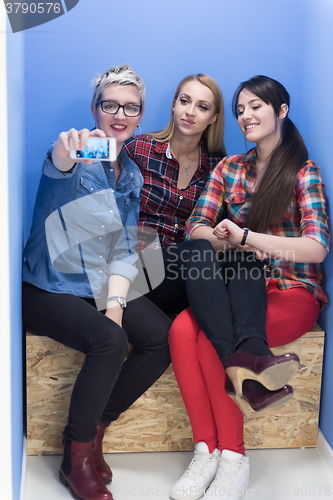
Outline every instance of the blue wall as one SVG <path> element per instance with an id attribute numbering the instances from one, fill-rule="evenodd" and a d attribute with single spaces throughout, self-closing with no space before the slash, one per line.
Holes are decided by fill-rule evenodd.
<path id="1" fill-rule="evenodd" d="M 332 102 L 333 60 L 331 54 L 333 43 L 332 21 L 333 17 L 333 3 L 329 0 L 303 0 L 301 48 L 302 52 L 299 85 L 298 116 L 298 124 L 310 151 L 311 155 L 321 167 L 326 187 L 326 195 L 331 199 L 329 205 L 330 218 L 332 218 L 333 174 L 332 167 Z M 333 367 L 331 360 L 333 356 L 333 310 L 331 304 L 324 309 L 320 319 L 320 323 L 326 332 L 324 366 L 320 420 L 320 427 L 331 447 L 333 447 L 333 429 L 332 425 L 333 403 L 332 393 Z M 327 284 L 326 288 L 331 300 L 333 296 L 333 253 L 331 252 L 325 260 L 325 266 L 327 278 Z"/>
<path id="2" fill-rule="evenodd" d="M 143 121 L 143 131 L 155 130 L 165 125 L 168 119 L 172 96 L 179 81 L 189 73 L 205 72 L 218 80 L 225 95 L 227 121 L 226 141 L 230 154 L 244 150 L 244 141 L 231 114 L 230 103 L 234 91 L 239 82 L 257 73 L 263 73 L 282 80 L 296 98 L 297 94 L 297 77 L 299 69 L 299 44 L 301 0 L 281 0 L 277 2 L 264 0 L 149 0 L 117 2 L 106 0 L 80 0 L 79 4 L 67 14 L 37 29 L 28 30 L 26 35 L 27 157 L 28 180 L 27 185 L 27 223 L 29 227 L 43 157 L 48 146 L 58 135 L 60 131 L 75 127 L 90 127 L 94 125 L 89 108 L 92 91 L 90 84 L 92 78 L 112 65 L 128 62 L 142 75 L 147 86 L 146 112 Z"/>
<path id="3" fill-rule="evenodd" d="M 12 417 L 12 455 L 13 477 L 13 500 L 18 500 L 20 496 L 20 485 L 22 466 L 23 434 L 22 387 L 22 329 L 20 309 L 21 305 L 21 271 L 23 240 L 23 232 L 25 225 L 25 185 L 26 181 L 24 164 L 25 128 L 24 120 L 25 116 L 24 73 L 24 53 L 23 49 L 24 35 L 20 34 L 12 35 L 9 30 L 7 38 L 8 106 L 8 127 L 9 159 L 9 214 L 10 266 L 10 287 L 11 355 L 12 403 L 11 407 Z"/>
<path id="4" fill-rule="evenodd" d="M 333 174 L 329 171 L 330 117 L 330 79 L 333 69 L 329 65 L 330 54 L 325 54 L 324 49 L 332 46 L 332 33 L 330 23 L 332 16 L 331 0 L 250 0 L 149 0 L 117 2 L 106 0 L 80 0 L 79 4 L 69 13 L 41 27 L 29 30 L 25 33 L 26 105 L 26 163 L 27 167 L 26 188 L 27 202 L 26 233 L 30 226 L 33 206 L 44 155 L 51 142 L 56 139 L 60 131 L 73 127 L 80 128 L 94 126 L 89 107 L 92 90 L 89 83 L 96 74 L 115 64 L 130 63 L 145 80 L 147 88 L 146 112 L 142 124 L 143 131 L 155 130 L 165 125 L 168 119 L 171 99 L 178 82 L 189 73 L 205 72 L 215 78 L 222 86 L 226 105 L 226 143 L 229 154 L 243 151 L 245 147 L 243 138 L 231 113 L 230 104 L 233 93 L 239 82 L 258 73 L 268 75 L 281 81 L 291 93 L 292 99 L 291 117 L 301 129 L 314 159 L 322 166 L 329 197 L 333 192 Z M 332 369 L 326 362 L 321 419 L 322 430 L 332 446 L 333 436 L 328 420 L 333 410 L 328 386 L 333 377 Z M 332 311 L 327 308 L 322 320 L 329 335 Z M 328 335 L 326 346 L 326 358 L 331 355 L 333 347 Z M 331 275 L 332 259 L 330 255 L 326 267 Z M 328 290 L 332 289 L 332 279 L 328 280 Z"/>

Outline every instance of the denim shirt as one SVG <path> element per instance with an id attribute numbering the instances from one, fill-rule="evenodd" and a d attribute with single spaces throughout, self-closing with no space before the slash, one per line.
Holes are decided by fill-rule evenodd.
<path id="1" fill-rule="evenodd" d="M 107 296 L 107 283 L 110 275 L 115 274 L 124 276 L 132 282 L 137 275 L 136 260 L 137 229 L 140 203 L 140 193 L 143 183 L 143 179 L 138 167 L 122 150 L 119 157 L 122 172 L 116 184 L 115 174 L 110 163 L 96 161 L 92 164 L 78 163 L 68 172 L 62 172 L 53 165 L 50 149 L 45 160 L 35 205 L 31 232 L 24 251 L 23 280 L 45 290 L 56 293 L 65 293 L 98 299 L 104 304 Z"/>

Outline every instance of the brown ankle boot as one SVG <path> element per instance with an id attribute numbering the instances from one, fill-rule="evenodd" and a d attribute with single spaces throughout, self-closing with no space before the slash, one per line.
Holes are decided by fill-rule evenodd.
<path id="1" fill-rule="evenodd" d="M 105 462 L 102 449 L 102 443 L 106 427 L 104 424 L 99 423 L 97 426 L 98 431 L 96 436 L 92 442 L 92 452 L 93 462 L 98 475 L 102 480 L 105 484 L 109 484 L 112 480 L 113 475 L 109 465 Z"/>
<path id="2" fill-rule="evenodd" d="M 84 443 L 65 441 L 64 454 L 62 463 L 60 468 L 59 475 L 60 480 L 65 486 L 70 488 L 73 496 L 76 500 L 113 500 L 113 496 L 103 483 L 95 469 L 92 458 L 92 442 Z"/>

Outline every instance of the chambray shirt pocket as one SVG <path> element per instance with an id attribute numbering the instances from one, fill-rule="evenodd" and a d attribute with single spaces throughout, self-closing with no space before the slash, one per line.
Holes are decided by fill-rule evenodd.
<path id="1" fill-rule="evenodd" d="M 86 175 L 81 175 L 80 180 L 77 191 L 77 202 L 83 212 L 95 213 L 99 210 L 100 206 L 99 200 L 99 196 L 103 196 L 103 191 L 109 187 L 104 186 L 93 178 Z M 88 196 L 90 195 L 96 195 L 94 196 Z"/>

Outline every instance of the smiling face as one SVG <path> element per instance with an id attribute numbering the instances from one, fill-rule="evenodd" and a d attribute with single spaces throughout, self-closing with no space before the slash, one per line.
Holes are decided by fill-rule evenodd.
<path id="1" fill-rule="evenodd" d="M 277 116 L 271 104 L 266 103 L 256 95 L 245 88 L 240 93 L 238 98 L 237 109 L 238 123 L 247 141 L 255 143 L 259 146 L 267 145 L 273 150 L 279 142 L 281 138 L 281 132 L 282 122 L 285 117 L 289 107 L 285 103 L 281 107 L 280 115 Z"/>
<path id="2" fill-rule="evenodd" d="M 217 116 L 214 95 L 210 89 L 201 83 L 195 80 L 186 82 L 183 86 L 174 104 L 173 112 L 173 116 L 175 127 L 175 134 L 180 134 L 188 136 L 198 135 L 199 140 L 204 130 L 217 120 Z"/>
<path id="3" fill-rule="evenodd" d="M 143 111 L 136 117 L 129 117 L 124 114 L 123 108 L 119 108 L 116 114 L 111 114 L 103 112 L 100 105 L 92 105 L 92 112 L 97 124 L 98 128 L 105 132 L 107 137 L 113 137 L 117 139 L 118 152 L 121 148 L 125 140 L 132 136 L 136 128 L 139 124 L 141 122 Z M 122 105 L 129 104 L 141 105 L 141 95 L 139 89 L 134 85 L 122 85 L 115 83 L 106 86 L 101 95 L 100 100 L 110 100 Z"/>

